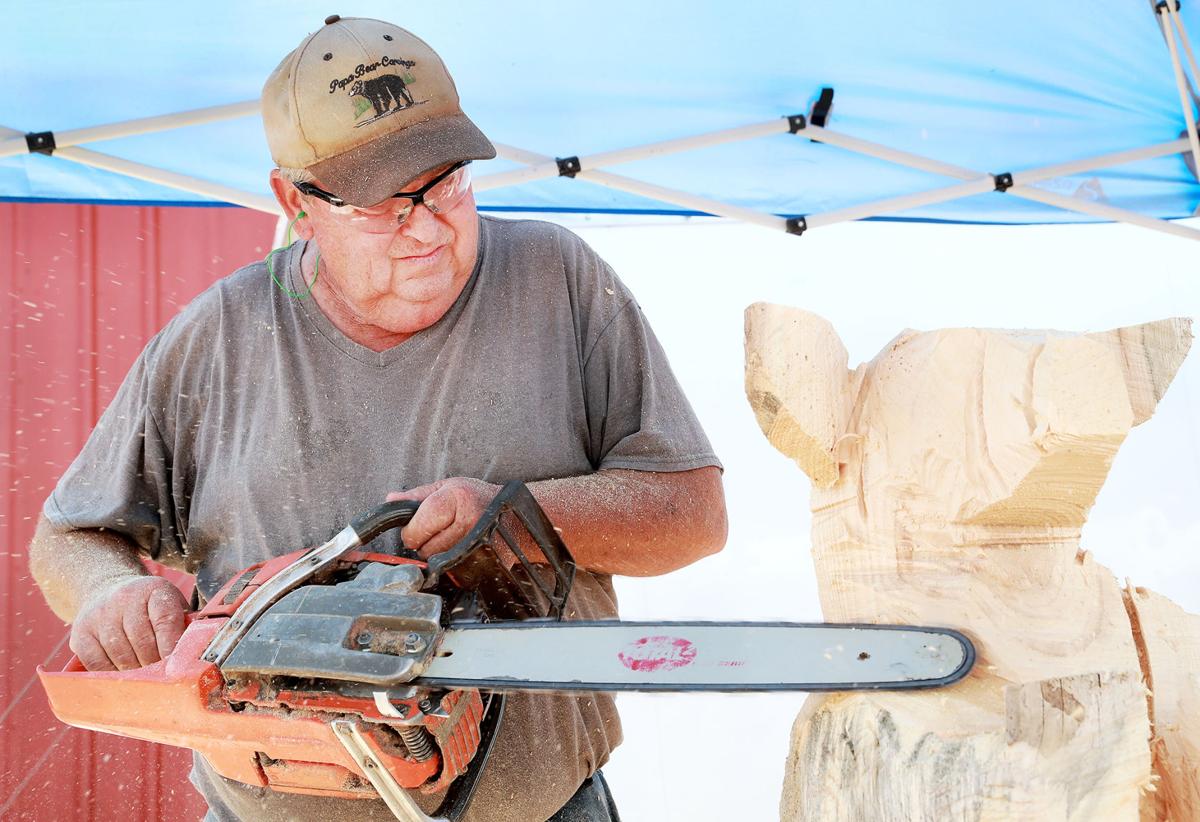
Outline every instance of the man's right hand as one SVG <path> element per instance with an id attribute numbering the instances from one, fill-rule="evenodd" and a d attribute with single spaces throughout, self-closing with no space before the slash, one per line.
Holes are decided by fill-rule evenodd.
<path id="1" fill-rule="evenodd" d="M 126 670 L 145 666 L 165 658 L 175 646 L 183 632 L 188 604 L 179 590 L 169 580 L 154 576 L 136 576 L 121 581 L 98 592 L 87 600 L 72 625 L 69 647 L 88 670 Z"/>

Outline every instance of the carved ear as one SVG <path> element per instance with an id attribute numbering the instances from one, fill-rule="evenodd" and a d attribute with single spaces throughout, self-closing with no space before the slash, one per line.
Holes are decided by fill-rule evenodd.
<path id="1" fill-rule="evenodd" d="M 1170 319 L 1104 332 L 1071 337 L 1049 336 L 1034 360 L 1028 384 L 1020 392 L 1028 398 L 1030 439 L 1012 444 L 1005 450 L 1005 459 L 994 461 L 996 473 L 1008 491 L 965 521 L 980 524 L 1081 526 L 1103 483 L 1116 453 L 1131 427 L 1149 419 L 1187 352 L 1191 340 L 1189 320 Z"/>
<path id="2" fill-rule="evenodd" d="M 850 402 L 850 372 L 847 368 L 848 353 L 828 320 L 796 308 L 756 302 L 745 310 L 746 393 L 761 428 L 772 445 L 796 462 L 817 487 L 826 488 L 836 483 L 840 472 L 833 448 L 839 437 L 846 431 Z"/>
<path id="3" fill-rule="evenodd" d="M 1121 365 L 1134 417 L 1134 426 L 1143 423 L 1151 416 L 1188 352 L 1192 339 L 1191 318 L 1170 318 L 1138 325 L 1085 335 L 1109 345 Z"/>

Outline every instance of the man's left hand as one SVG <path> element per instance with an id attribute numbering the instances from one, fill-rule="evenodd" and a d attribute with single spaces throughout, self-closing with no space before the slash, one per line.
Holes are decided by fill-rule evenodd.
<path id="1" fill-rule="evenodd" d="M 422 503 L 411 521 L 400 531 L 405 547 L 415 550 L 425 559 L 449 549 L 464 536 L 478 520 L 501 487 L 475 478 L 455 477 L 400 492 L 389 493 L 387 500 L 415 500 Z"/>

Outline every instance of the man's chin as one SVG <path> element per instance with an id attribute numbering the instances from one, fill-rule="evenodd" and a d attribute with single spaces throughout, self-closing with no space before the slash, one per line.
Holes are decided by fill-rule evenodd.
<path id="1" fill-rule="evenodd" d="M 447 299 L 443 289 L 429 299 L 413 299 L 405 296 L 401 305 L 382 305 L 368 317 L 364 318 L 366 322 L 380 329 L 396 334 L 412 334 L 425 329 L 434 324 L 442 317 L 453 303 L 453 299 Z"/>
<path id="2" fill-rule="evenodd" d="M 382 299 L 397 299 L 416 304 L 435 302 L 455 287 L 454 272 L 444 267 L 407 266 L 395 265 L 393 269 L 393 291 Z"/>

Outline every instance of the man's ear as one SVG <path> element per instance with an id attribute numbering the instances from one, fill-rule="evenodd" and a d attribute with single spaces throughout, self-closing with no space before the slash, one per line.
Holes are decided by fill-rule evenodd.
<path id="1" fill-rule="evenodd" d="M 1086 335 L 1105 344 L 1110 348 L 1120 364 L 1134 417 L 1133 425 L 1141 424 L 1151 416 L 1190 349 L 1192 338 L 1190 318 L 1170 318 Z"/>
<path id="2" fill-rule="evenodd" d="M 840 476 L 835 444 L 847 429 L 851 396 L 851 372 L 847 369 L 848 353 L 830 323 L 817 315 L 794 308 L 756 302 L 745 310 L 746 393 L 761 428 L 772 445 L 796 462 L 818 488 L 827 488 L 835 484 Z"/>
<path id="3" fill-rule="evenodd" d="M 299 191 L 292 183 L 282 176 L 278 169 L 273 169 L 270 174 L 269 182 L 272 191 L 286 218 L 289 223 L 296 219 L 303 210 L 303 205 Z M 310 239 L 311 233 L 301 220 L 296 223 L 295 232 L 304 239 Z"/>

